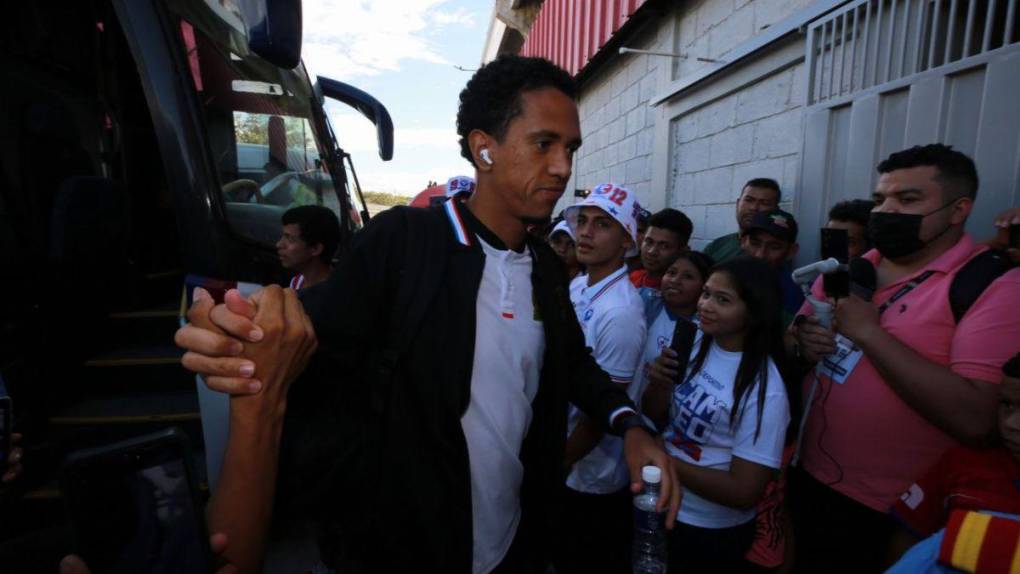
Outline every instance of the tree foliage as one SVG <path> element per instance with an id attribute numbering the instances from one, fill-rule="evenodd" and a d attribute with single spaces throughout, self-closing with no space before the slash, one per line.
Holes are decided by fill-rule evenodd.
<path id="1" fill-rule="evenodd" d="M 406 196 L 384 192 L 366 191 L 363 194 L 366 202 L 377 205 L 395 206 L 400 205 L 406 205 L 410 202 L 411 198 Z"/>
<path id="2" fill-rule="evenodd" d="M 236 139 L 238 143 L 268 145 L 268 127 L 269 115 L 261 114 L 252 114 L 244 112 L 234 112 L 235 130 Z M 306 124 L 306 119 L 282 116 L 285 124 L 287 148 L 295 149 L 315 149 L 313 134 Z"/>

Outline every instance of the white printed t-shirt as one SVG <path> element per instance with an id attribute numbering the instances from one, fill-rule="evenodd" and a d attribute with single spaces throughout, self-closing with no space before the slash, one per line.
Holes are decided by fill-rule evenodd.
<path id="1" fill-rule="evenodd" d="M 632 400 L 636 398 L 635 390 L 631 384 L 635 370 L 640 361 L 646 333 L 643 302 L 637 290 L 628 279 L 626 265 L 589 288 L 587 275 L 581 275 L 570 283 L 570 297 L 585 337 L 585 342 L 599 366 L 609 375 L 613 382 L 628 385 L 627 390 Z M 623 438 L 606 435 L 590 453 L 576 463 L 566 481 L 567 486 L 576 491 L 597 494 L 610 494 L 624 488 L 630 480 L 628 470 L 623 461 Z M 574 405 L 569 409 L 568 432 L 572 432 L 580 418 L 580 412 Z"/>
<path id="2" fill-rule="evenodd" d="M 519 253 L 506 249 L 497 249 L 474 235 L 484 250 L 485 263 L 476 303 L 476 331 L 469 406 L 461 421 L 467 444 L 470 471 L 473 526 L 473 573 L 480 574 L 490 572 L 502 561 L 512 542 L 520 519 L 520 491 L 524 470 L 519 454 L 532 417 L 531 403 L 537 393 L 545 346 L 543 324 L 535 319 L 531 280 L 532 260 L 529 250 Z"/>
<path id="3" fill-rule="evenodd" d="M 663 435 L 667 452 L 680 460 L 704 467 L 728 471 L 733 457 L 777 469 L 781 467 L 783 446 L 790 417 L 785 387 L 773 360 L 769 360 L 767 382 L 760 434 L 755 441 L 758 404 L 758 384 L 746 391 L 741 401 L 742 416 L 736 427 L 730 428 L 733 388 L 742 353 L 725 351 L 713 342 L 702 368 L 691 381 L 675 387 L 670 407 L 670 421 Z M 755 518 L 756 508 L 738 509 L 715 503 L 685 489 L 677 519 L 686 524 L 704 528 L 726 528 L 743 524 Z M 699 330 L 690 358 L 688 373 L 692 370 L 702 337 Z"/>

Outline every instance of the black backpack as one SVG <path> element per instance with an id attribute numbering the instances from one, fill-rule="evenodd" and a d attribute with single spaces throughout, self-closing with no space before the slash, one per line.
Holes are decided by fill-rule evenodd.
<path id="1" fill-rule="evenodd" d="M 992 249 L 985 251 L 968 261 L 958 272 L 954 278 L 949 291 L 949 300 L 955 323 L 959 324 L 962 319 L 988 286 L 998 278 L 1014 267 L 1008 256 L 1002 251 Z"/>

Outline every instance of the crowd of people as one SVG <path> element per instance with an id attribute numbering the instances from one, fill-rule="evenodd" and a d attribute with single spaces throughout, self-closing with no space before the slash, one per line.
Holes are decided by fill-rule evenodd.
<path id="1" fill-rule="evenodd" d="M 540 572 L 551 562 L 558 572 L 626 572 L 631 534 L 630 503 L 643 464 L 661 466 L 668 515 L 670 571 L 879 571 L 893 564 L 915 538 L 946 526 L 947 509 L 1016 512 L 1019 499 L 1013 407 L 1017 391 L 1006 362 L 1020 351 L 1020 271 L 1003 268 L 991 277 L 967 264 L 993 252 L 963 231 L 976 197 L 979 177 L 970 158 L 939 143 L 894 153 L 878 165 L 878 184 L 870 197 L 833 205 L 825 227 L 846 230 L 849 258 L 863 257 L 875 268 L 873 284 L 835 301 L 831 325 L 819 320 L 790 273 L 800 231 L 793 215 L 779 208 L 783 193 L 776 181 L 759 177 L 745 183 L 736 204 L 737 232 L 709 243 L 703 254 L 688 248 L 694 225 L 679 209 L 647 215 L 629 188 L 606 182 L 550 223 L 548 218 L 570 175 L 572 154 L 580 144 L 574 86 L 567 75 L 542 60 L 504 57 L 478 71 L 462 94 L 458 124 L 464 156 L 477 168 L 476 189 L 429 210 L 388 213 L 364 230 L 327 282 L 301 296 L 324 360 L 308 369 L 291 394 L 308 387 L 330 396 L 326 409 L 302 411 L 307 434 L 315 417 L 333 417 L 335 459 L 309 474 L 324 479 L 321 546 L 327 566 L 354 572 L 371 560 L 397 570 L 411 561 L 430 570 Z M 258 301 L 219 305 L 208 315 L 219 334 L 194 326 L 183 328 L 178 341 L 190 350 L 186 363 L 216 388 L 255 401 L 243 391 L 254 378 L 265 388 L 289 384 L 261 374 L 266 363 L 248 337 L 266 300 L 283 300 L 283 293 L 267 290 Z M 365 480 L 388 500 L 365 506 Z M 911 526 L 922 503 L 930 506 L 923 529 Z M 821 278 L 810 289 L 815 300 L 827 300 Z M 982 491 L 984 498 L 952 496 L 959 489 Z M 245 342 L 225 357 L 232 334 Z M 250 362 L 256 374 L 243 376 L 236 364 Z M 413 283 L 413 303 L 404 302 L 407 281 Z"/>
<path id="2" fill-rule="evenodd" d="M 938 143 L 892 153 L 877 166 L 878 184 L 860 199 L 833 205 L 825 227 L 847 230 L 848 257 L 866 260 L 875 273 L 838 300 L 827 296 L 821 277 L 809 287 L 811 298 L 832 304 L 831 322 L 819 317 L 791 273 L 801 231 L 793 215 L 781 209 L 782 191 L 777 181 L 761 177 L 746 182 L 735 205 L 738 231 L 692 251 L 693 222 L 677 208 L 648 214 L 625 185 L 604 183 L 549 222 L 571 174 L 572 156 L 581 144 L 575 85 L 569 74 L 542 59 L 503 56 L 477 71 L 461 94 L 457 122 L 462 154 L 476 169 L 474 188 L 431 208 L 395 208 L 372 219 L 328 273 L 331 239 L 320 234 L 310 210 L 285 219 L 279 253 L 303 279 L 285 289 L 270 286 L 246 299 L 232 291 L 220 305 L 199 289 L 176 340 L 187 352 L 182 361 L 213 389 L 231 395 L 230 433 L 221 476 L 207 514 L 220 556 L 243 573 L 259 571 L 274 513 L 301 517 L 316 526 L 320 572 L 548 572 L 630 572 L 631 497 L 640 490 L 642 466 L 660 467 L 670 572 L 821 572 L 936 571 L 944 566 L 975 571 L 1015 559 L 1020 510 L 1020 286 L 1019 253 L 1005 244 L 1009 225 L 1020 224 L 1018 209 L 999 216 L 991 248 L 963 230 L 978 194 L 978 172 L 968 156 Z M 961 543 L 977 552 L 952 552 Z"/>

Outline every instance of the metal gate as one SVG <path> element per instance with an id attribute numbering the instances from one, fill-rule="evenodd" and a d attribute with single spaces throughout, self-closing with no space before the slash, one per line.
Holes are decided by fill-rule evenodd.
<path id="1" fill-rule="evenodd" d="M 824 224 L 828 208 L 842 200 L 869 197 L 877 180 L 875 165 L 890 153 L 917 144 L 944 142 L 975 159 L 981 181 L 975 206 L 966 228 L 980 240 L 990 235 L 993 215 L 1017 203 L 1020 193 L 1020 0 L 858 0 L 810 24 L 807 41 L 808 84 L 800 186 L 796 211 L 802 230 L 816 229 Z M 807 232 L 801 237 L 803 260 L 813 259 L 818 253 L 818 234 Z"/>

